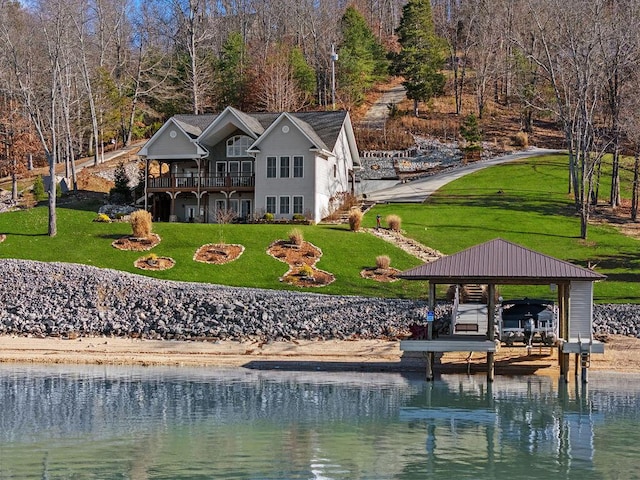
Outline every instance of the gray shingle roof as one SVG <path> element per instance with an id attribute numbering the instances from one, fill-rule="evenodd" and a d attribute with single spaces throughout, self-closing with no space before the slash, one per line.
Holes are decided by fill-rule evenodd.
<path id="1" fill-rule="evenodd" d="M 298 120 L 298 125 L 305 128 L 308 134 L 309 132 L 305 124 L 309 126 L 315 134 L 324 144 L 317 147 L 323 148 L 326 146 L 327 150 L 332 151 L 334 148 L 343 124 L 347 115 L 347 111 L 334 111 L 330 112 L 303 112 L 289 113 L 290 116 Z M 176 115 L 172 118 L 182 123 L 183 128 L 189 133 L 199 135 L 216 119 L 218 115 Z M 266 130 L 282 113 L 250 113 L 240 112 L 245 118 L 249 117 L 255 122 L 259 124 Z M 252 121 L 248 126 L 253 127 L 257 126 Z M 191 129 L 185 128 L 184 124 L 191 126 Z M 309 136 L 313 139 L 313 134 Z"/>
<path id="2" fill-rule="evenodd" d="M 607 277 L 595 272 L 529 249 L 511 242 L 498 238 L 422 265 L 403 272 L 399 277 L 411 280 L 427 280 L 437 283 L 484 283 L 507 284 L 537 284 L 558 283 L 572 280 L 595 281 L 604 279 Z"/>

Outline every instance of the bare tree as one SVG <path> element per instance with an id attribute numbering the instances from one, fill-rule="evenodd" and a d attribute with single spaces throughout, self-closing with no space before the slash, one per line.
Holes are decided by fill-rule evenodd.
<path id="1" fill-rule="evenodd" d="M 534 26 L 534 30 L 520 32 L 518 46 L 543 72 L 553 92 L 554 103 L 540 107 L 553 111 L 563 126 L 566 144 L 569 151 L 569 164 L 570 184 L 574 194 L 575 205 L 581 219 L 580 238 L 587 238 L 594 173 L 608 145 L 596 123 L 596 117 L 599 101 L 602 97 L 601 58 L 598 54 L 596 26 L 600 20 L 606 0 L 597 0 L 586 5 L 578 0 L 550 0 L 542 5 L 532 0 L 527 0 Z M 538 48 L 533 52 L 528 41 L 524 40 L 534 34 Z"/>

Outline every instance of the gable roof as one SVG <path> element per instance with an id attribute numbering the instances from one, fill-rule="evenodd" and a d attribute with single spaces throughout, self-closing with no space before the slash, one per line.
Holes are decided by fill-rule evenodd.
<path id="1" fill-rule="evenodd" d="M 285 112 L 281 114 L 273 121 L 271 123 L 261 136 L 253 143 L 248 151 L 254 151 L 258 150 L 258 146 L 283 120 L 289 120 L 309 141 L 312 145 L 312 149 L 323 150 L 328 153 L 330 153 L 327 146 L 315 131 L 312 126 L 302 119 L 294 116 Z"/>
<path id="2" fill-rule="evenodd" d="M 499 238 L 471 247 L 455 254 L 419 266 L 401 273 L 398 277 L 411 280 L 427 280 L 436 283 L 539 284 L 561 283 L 573 280 L 590 281 L 604 280 L 605 276 L 588 269 L 574 265 L 505 240 Z"/>
<path id="3" fill-rule="evenodd" d="M 231 112 L 246 125 L 248 130 L 260 135 L 280 117 L 283 113 L 245 113 L 228 106 L 221 114 L 189 115 L 176 115 L 171 118 L 177 120 L 182 124 L 189 125 L 198 136 L 205 132 L 217 119 L 226 112 Z M 289 117 L 297 121 L 301 129 L 306 124 L 315 134 L 322 141 L 329 151 L 333 150 L 347 116 L 347 111 L 335 111 L 323 112 L 304 112 L 286 113 Z"/>
<path id="4" fill-rule="evenodd" d="M 180 133 L 189 139 L 193 148 L 193 152 L 189 152 L 198 157 L 202 157 L 208 155 L 208 151 L 199 144 L 197 142 L 197 138 L 201 132 L 198 125 L 189 122 L 185 122 L 182 118 L 172 117 L 145 143 L 138 153 L 139 156 L 144 157 L 148 156 L 151 148 L 165 133 L 172 125 L 175 126 Z M 157 155 L 153 158 L 162 158 L 166 155 Z"/>

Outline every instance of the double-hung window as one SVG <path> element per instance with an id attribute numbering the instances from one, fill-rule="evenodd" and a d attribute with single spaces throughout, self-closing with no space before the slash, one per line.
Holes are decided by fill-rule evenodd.
<path id="1" fill-rule="evenodd" d="M 276 197 L 274 196 L 267 196 L 266 199 L 266 211 L 267 213 L 276 214 Z"/>
<path id="2" fill-rule="evenodd" d="M 267 167 L 266 174 L 267 178 L 276 178 L 277 176 L 277 158 L 275 157 L 267 157 Z"/>
<path id="3" fill-rule="evenodd" d="M 279 214 L 284 215 L 288 215 L 290 212 L 290 197 L 286 196 L 280 196 L 279 199 Z"/>
<path id="4" fill-rule="evenodd" d="M 280 159 L 280 177 L 283 178 L 288 178 L 290 175 L 290 157 L 286 156 L 281 156 Z"/>
<path id="5" fill-rule="evenodd" d="M 302 196 L 293 196 L 293 213 L 294 215 L 299 214 L 303 214 L 304 208 L 304 197 Z"/>
<path id="6" fill-rule="evenodd" d="M 296 178 L 302 178 L 304 170 L 303 167 L 304 161 L 303 163 L 304 157 L 300 156 L 294 156 L 293 159 L 293 177 Z"/>

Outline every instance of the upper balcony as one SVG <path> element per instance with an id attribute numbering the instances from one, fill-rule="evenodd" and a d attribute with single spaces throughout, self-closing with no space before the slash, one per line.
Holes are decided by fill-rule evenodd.
<path id="1" fill-rule="evenodd" d="M 253 191 L 255 188 L 255 178 L 254 174 L 237 174 L 221 176 L 199 176 L 171 174 L 172 175 L 154 178 L 149 178 L 147 186 L 148 191 L 164 191 L 168 192 L 193 191 L 204 191 L 215 192 L 235 190 L 238 191 Z"/>

